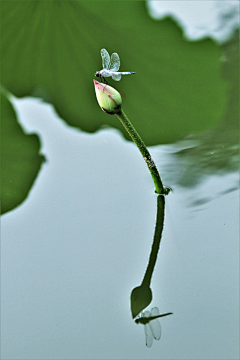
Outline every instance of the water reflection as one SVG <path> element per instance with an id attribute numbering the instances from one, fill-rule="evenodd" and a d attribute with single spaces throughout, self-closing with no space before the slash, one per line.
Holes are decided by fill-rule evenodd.
<path id="1" fill-rule="evenodd" d="M 173 314 L 171 313 L 160 314 L 159 312 L 159 308 L 155 307 L 151 309 L 151 312 L 147 311 L 143 312 L 141 317 L 138 318 L 134 321 L 138 324 L 143 324 L 144 326 L 144 330 L 146 338 L 146 345 L 147 347 L 151 347 L 153 343 L 153 339 L 158 340 L 160 340 L 161 336 L 161 326 L 159 321 L 158 318 L 167 316 Z"/>
<path id="2" fill-rule="evenodd" d="M 131 295 L 131 308 L 132 318 L 134 318 L 144 309 L 151 303 L 152 299 L 152 291 L 150 287 L 151 281 L 154 269 L 157 259 L 159 249 L 164 225 L 165 201 L 165 197 L 160 194 L 157 198 L 157 211 L 155 231 L 153 241 L 152 247 L 147 268 L 142 281 L 141 285 L 133 289 Z"/>
<path id="3" fill-rule="evenodd" d="M 201 134 L 190 134 L 182 141 L 172 146 L 172 157 L 164 169 L 166 175 L 164 179 L 173 184 L 173 178 L 175 183 L 184 187 L 193 187 L 200 183 L 212 174 L 226 174 L 230 172 L 238 171 L 239 165 L 239 72 L 239 33 L 237 29 L 233 38 L 221 46 L 222 58 L 221 73 L 227 84 L 228 88 L 228 98 L 225 113 L 218 127 Z M 232 184 L 228 184 L 229 188 L 237 188 Z"/>

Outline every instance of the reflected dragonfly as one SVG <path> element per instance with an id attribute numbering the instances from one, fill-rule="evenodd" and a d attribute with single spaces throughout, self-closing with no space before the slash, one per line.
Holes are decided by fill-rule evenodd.
<path id="1" fill-rule="evenodd" d="M 100 81 L 103 78 L 105 82 L 105 77 L 112 77 L 112 79 L 116 81 L 120 81 L 122 75 L 133 74 L 135 74 L 135 72 L 118 72 L 118 71 L 120 67 L 120 59 L 118 54 L 116 53 L 112 53 L 111 58 L 110 56 L 106 49 L 101 49 L 102 64 L 103 68 L 102 70 L 95 72 L 95 77 L 100 77 Z"/>
<path id="2" fill-rule="evenodd" d="M 155 307 L 151 309 L 151 312 L 148 311 L 142 312 L 141 316 L 134 321 L 138 324 L 143 324 L 146 338 L 146 346 L 150 348 L 151 347 L 153 343 L 153 339 L 160 340 L 161 336 L 161 326 L 159 320 L 158 322 L 158 318 L 166 316 L 173 314 L 173 313 L 169 312 L 171 313 L 160 314 L 159 312 L 159 308 Z"/>

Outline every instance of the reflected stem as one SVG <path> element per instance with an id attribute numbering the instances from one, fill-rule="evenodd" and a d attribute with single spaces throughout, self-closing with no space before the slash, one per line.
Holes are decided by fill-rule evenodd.
<path id="1" fill-rule="evenodd" d="M 161 195 L 157 195 L 157 209 L 156 222 L 153 240 L 150 254 L 148 263 L 141 285 L 136 287 L 132 290 L 130 299 L 131 303 L 131 308 L 132 318 L 134 318 L 144 309 L 151 303 L 152 299 L 152 291 L 150 287 L 153 273 L 156 263 L 160 246 L 164 224 L 165 202 L 165 196 Z"/>
<path id="2" fill-rule="evenodd" d="M 117 113 L 116 114 L 117 116 L 123 125 L 134 142 L 137 146 L 143 157 L 143 158 L 147 165 L 150 172 L 155 185 L 155 192 L 160 195 L 164 195 L 165 191 L 159 173 L 155 164 L 146 146 L 138 133 L 126 115 L 123 111 L 124 110 L 121 110 Z"/>
<path id="3" fill-rule="evenodd" d="M 157 210 L 156 223 L 153 241 L 151 251 L 147 268 L 142 282 L 141 286 L 148 287 L 150 287 L 151 280 L 154 269 L 157 259 L 159 249 L 161 241 L 164 224 L 165 202 L 165 197 L 159 195 L 157 198 Z"/>

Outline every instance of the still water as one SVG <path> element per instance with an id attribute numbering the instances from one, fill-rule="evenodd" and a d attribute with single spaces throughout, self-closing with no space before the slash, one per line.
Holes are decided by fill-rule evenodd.
<path id="1" fill-rule="evenodd" d="M 151 348 L 146 347 L 143 326 L 136 324 L 131 317 L 130 296 L 132 289 L 140 285 L 146 269 L 151 248 L 156 220 L 157 200 L 152 181 L 145 164 L 134 144 L 126 141 L 117 130 L 105 129 L 91 135 L 69 127 L 57 116 L 51 106 L 36 99 L 15 99 L 14 104 L 23 127 L 27 133 L 35 132 L 40 136 L 43 153 L 47 159 L 28 197 L 19 207 L 3 216 L 1 221 L 2 231 L 1 247 L 2 263 L 1 297 L 2 317 L 2 359 L 9 359 L 235 359 L 239 356 L 239 173 L 234 165 L 224 172 L 206 168 L 208 152 L 204 152 L 198 157 L 191 156 L 204 141 L 204 135 L 200 143 L 191 138 L 188 142 L 165 146 L 157 146 L 149 149 L 158 167 L 165 185 L 171 186 L 173 190 L 165 199 L 165 218 L 161 244 L 151 281 L 153 299 L 147 310 L 157 306 L 161 313 L 173 312 L 171 316 L 160 318 L 162 333 L 161 340 L 154 342 Z M 191 178 L 191 168 L 196 176 Z"/>

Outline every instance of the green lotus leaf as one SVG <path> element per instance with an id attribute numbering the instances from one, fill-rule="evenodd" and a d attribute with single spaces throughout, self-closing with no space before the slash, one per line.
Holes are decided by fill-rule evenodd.
<path id="1" fill-rule="evenodd" d="M 10 101 L 2 94 L 0 94 L 1 104 L 1 214 L 5 213 L 17 207 L 25 200 L 32 185 L 39 171 L 44 160 L 43 156 L 39 154 L 40 146 L 39 138 L 33 134 L 29 135 L 25 134 L 20 125 L 18 124 L 16 114 Z"/>
<path id="2" fill-rule="evenodd" d="M 15 95 L 19 97 L 30 95 L 42 97 L 54 105 L 58 113 L 68 124 L 89 132 L 94 132 L 104 125 L 118 128 L 127 136 L 118 120 L 101 112 L 95 97 L 93 83 L 94 72 L 102 68 L 100 49 L 105 47 L 110 53 L 118 52 L 121 59 L 121 71 L 136 71 L 135 75 L 123 76 L 119 83 L 110 79 L 109 84 L 126 95 L 123 101 L 123 108 L 140 133 L 147 145 L 172 142 L 189 133 L 195 133 L 214 128 L 225 111 L 226 101 L 226 85 L 221 76 L 220 50 L 217 44 L 209 39 L 192 43 L 185 39 L 179 27 L 170 19 L 159 21 L 151 19 L 147 12 L 146 3 L 142 1 L 7 1 L 2 0 L 1 7 L 2 82 L 4 86 Z"/>

